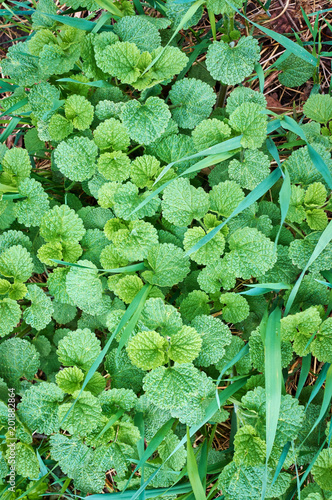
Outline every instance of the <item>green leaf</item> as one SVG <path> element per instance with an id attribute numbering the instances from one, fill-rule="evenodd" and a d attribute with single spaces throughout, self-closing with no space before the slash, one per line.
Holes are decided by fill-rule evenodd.
<path id="1" fill-rule="evenodd" d="M 87 267 L 82 268 L 71 267 L 66 277 L 66 290 L 72 302 L 83 311 L 89 314 L 96 315 L 102 312 L 103 308 L 102 301 L 102 284 L 98 276 L 98 271 L 95 265 L 86 260 L 80 260 L 79 263 Z"/>
<path id="2" fill-rule="evenodd" d="M 246 299 L 240 295 L 232 292 L 220 295 L 219 301 L 222 306 L 222 314 L 223 320 L 229 323 L 238 323 L 244 320 L 248 317 L 249 313 L 249 305 Z"/>
<path id="3" fill-rule="evenodd" d="M 189 272 L 189 260 L 181 249 L 172 244 L 160 244 L 149 250 L 145 263 L 148 269 L 142 273 L 142 277 L 151 284 L 163 287 L 168 286 L 172 286 L 184 280 Z"/>
<path id="4" fill-rule="evenodd" d="M 286 59 L 279 62 L 277 61 L 275 67 L 283 72 L 278 75 L 279 82 L 286 87 L 295 88 L 301 85 L 306 82 L 315 74 L 316 68 L 309 62 L 305 61 L 293 54 L 290 54 Z"/>
<path id="5" fill-rule="evenodd" d="M 224 217 L 229 217 L 244 199 L 244 193 L 238 184 L 234 181 L 225 181 L 213 186 L 213 187 L 209 194 L 211 209 L 217 212 Z"/>
<path id="6" fill-rule="evenodd" d="M 202 188 L 196 188 L 190 185 L 189 179 L 180 178 L 173 181 L 170 185 L 165 188 L 163 195 L 162 207 L 163 215 L 168 221 L 180 227 L 190 225 L 193 219 L 200 219 L 205 215 L 209 208 L 209 200 L 207 195 Z"/>
<path id="7" fill-rule="evenodd" d="M 41 288 L 34 284 L 28 284 L 27 289 L 28 291 L 25 298 L 30 301 L 31 301 L 31 305 L 24 310 L 23 315 L 23 320 L 30 325 L 38 331 L 42 330 L 50 323 L 52 315 L 54 311 L 53 306 L 51 300 L 45 293 Z"/>
<path id="8" fill-rule="evenodd" d="M 272 268 L 276 261 L 277 257 L 273 250 L 273 243 L 269 239 L 256 229 L 246 227 L 243 229 L 239 229 L 232 234 L 229 239 L 229 244 L 230 252 L 226 254 L 223 260 L 225 264 L 237 277 L 241 277 L 245 279 L 262 274 Z"/>
<path id="9" fill-rule="evenodd" d="M 138 16 L 125 16 L 114 25 L 114 30 L 122 42 L 129 42 L 135 44 L 139 49 L 142 52 L 146 51 L 151 52 L 159 47 L 161 43 L 161 38 L 157 29 L 147 18 Z"/>
<path id="10" fill-rule="evenodd" d="M 314 94 L 316 95 L 311 95 L 305 103 L 303 109 L 304 114 L 310 119 L 322 124 L 326 125 L 332 118 L 332 99 L 330 95 Z"/>
<path id="11" fill-rule="evenodd" d="M 248 425 L 243 425 L 237 432 L 234 439 L 234 446 L 235 450 L 234 457 L 234 461 L 236 465 L 253 466 L 260 465 L 265 462 L 266 452 L 266 442 L 260 439 L 255 430 L 252 426 Z"/>
<path id="12" fill-rule="evenodd" d="M 136 99 L 125 103 L 122 109 L 121 118 L 124 125 L 127 129 L 131 138 L 140 144 L 144 144 L 147 145 L 154 141 L 162 135 L 165 130 L 171 116 L 167 106 L 164 101 L 157 97 L 149 97 L 144 104 L 140 104 Z"/>
<path id="13" fill-rule="evenodd" d="M 332 448 L 328 448 L 321 451 L 315 463 L 312 468 L 312 473 L 314 477 L 315 482 L 325 490 L 332 490 L 332 482 L 331 478 L 332 468 Z"/>
<path id="14" fill-rule="evenodd" d="M 0 336 L 3 337 L 7 335 L 12 332 L 19 322 L 21 317 L 21 310 L 19 305 L 16 301 L 9 298 L 5 298 L 0 301 L 0 315 L 1 319 L 0 328 Z M 11 284 L 8 282 L 9 286 Z"/>
<path id="15" fill-rule="evenodd" d="M 230 115 L 229 124 L 234 130 L 242 133 L 241 144 L 244 148 L 255 149 L 261 147 L 267 135 L 267 116 L 262 113 L 262 107 L 258 104 L 251 102 L 244 102 Z"/>
<path id="16" fill-rule="evenodd" d="M 18 388 L 20 385 L 19 380 L 23 377 L 30 380 L 34 377 L 39 367 L 40 357 L 35 347 L 26 340 L 15 337 L 3 341 L 0 345 L 0 375 L 6 382 L 9 388 L 10 387 Z"/>
<path id="17" fill-rule="evenodd" d="M 77 391 L 73 393 L 72 397 L 78 399 L 74 407 L 65 420 L 64 418 L 72 405 L 72 401 L 69 401 L 60 405 L 58 413 L 62 428 L 73 434 L 81 436 L 85 436 L 90 433 L 96 428 L 101 417 L 102 410 L 97 398 L 87 391 L 81 392 Z"/>
<path id="18" fill-rule="evenodd" d="M 94 109 L 91 103 L 83 96 L 74 94 L 67 98 L 64 107 L 65 115 L 68 120 L 71 121 L 74 127 L 79 130 L 85 130 L 89 128 L 92 122 L 94 114 Z"/>
<path id="19" fill-rule="evenodd" d="M 98 147 L 102 150 L 106 150 L 110 149 L 114 151 L 125 151 L 130 144 L 130 140 L 127 129 L 120 121 L 114 118 L 110 118 L 100 123 L 94 131 L 94 141 Z"/>
<path id="20" fill-rule="evenodd" d="M 270 162 L 268 156 L 258 150 L 246 150 L 244 156 L 244 160 L 241 162 L 235 159 L 230 162 L 228 167 L 229 177 L 234 180 L 243 188 L 250 190 L 252 190 L 270 174 Z"/>
<path id="21" fill-rule="evenodd" d="M 82 330 L 80 329 L 68 333 L 64 338 L 59 341 L 57 352 L 60 362 L 65 366 L 76 366 L 84 370 L 88 370 L 93 364 L 98 357 L 101 351 L 100 346 L 100 342 L 95 335 L 87 328 Z"/>
<path id="22" fill-rule="evenodd" d="M 202 339 L 200 335 L 194 328 L 187 326 L 183 326 L 177 333 L 173 334 L 170 340 L 170 346 L 168 350 L 169 358 L 178 363 L 188 363 L 194 360 L 198 355 L 201 349 Z"/>
<path id="23" fill-rule="evenodd" d="M 59 429 L 58 407 L 65 397 L 65 393 L 58 387 L 55 384 L 41 381 L 38 385 L 31 386 L 29 390 L 25 391 L 21 401 L 18 405 L 18 410 L 20 418 L 25 425 L 33 432 L 49 435 L 58 431 Z"/>
<path id="24" fill-rule="evenodd" d="M 14 245 L 9 248 L 1 253 L 0 258 L 0 272 L 3 276 L 13 278 L 16 280 L 23 282 L 27 281 L 31 276 L 33 272 L 33 263 L 30 255 L 28 251 L 20 245 Z"/>
<path id="25" fill-rule="evenodd" d="M 211 87 L 207 83 L 191 78 L 187 78 L 176 82 L 169 93 L 169 97 L 175 107 L 172 111 L 172 116 L 181 128 L 192 129 L 211 114 L 212 108 L 216 101 L 216 96 Z"/>
<path id="26" fill-rule="evenodd" d="M 83 181 L 92 177 L 96 169 L 96 164 L 95 162 L 97 157 L 98 149 L 94 142 L 86 137 L 82 137 L 76 136 L 60 143 L 55 150 L 54 155 L 55 161 L 57 166 L 62 173 L 72 181 Z"/>
<path id="27" fill-rule="evenodd" d="M 200 372 L 191 364 L 182 364 L 171 367 L 158 367 L 147 374 L 144 379 L 144 383 L 143 387 L 150 401 L 159 408 L 164 409 L 174 409 L 183 406 L 189 402 L 191 397 L 196 394 L 200 385 Z"/>
<path id="28" fill-rule="evenodd" d="M 241 82 L 253 72 L 254 67 L 260 56 L 260 51 L 258 41 L 250 36 L 245 37 L 241 37 L 236 46 L 232 46 L 222 41 L 215 41 L 208 49 L 206 61 L 207 68 L 213 78 L 225 84 L 229 84 L 233 85 Z"/>
<path id="29" fill-rule="evenodd" d="M 168 344 L 166 339 L 165 339 L 155 331 L 143 331 L 134 336 L 127 346 L 127 351 L 130 359 L 134 365 L 145 370 L 153 369 L 166 363 L 166 352 Z"/>

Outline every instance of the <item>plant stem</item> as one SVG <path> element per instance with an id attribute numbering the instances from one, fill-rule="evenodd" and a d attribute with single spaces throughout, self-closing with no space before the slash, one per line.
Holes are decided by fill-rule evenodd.
<path id="1" fill-rule="evenodd" d="M 220 108 L 224 107 L 226 96 L 228 86 L 221 83 L 220 84 L 220 90 L 219 90 L 216 103 L 215 108 Z"/>

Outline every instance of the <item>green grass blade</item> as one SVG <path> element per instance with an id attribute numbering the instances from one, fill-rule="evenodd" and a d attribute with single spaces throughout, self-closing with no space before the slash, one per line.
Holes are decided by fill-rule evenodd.
<path id="1" fill-rule="evenodd" d="M 189 480 L 192 486 L 193 492 L 196 500 L 206 500 L 205 492 L 199 475 L 197 463 L 193 448 L 190 439 L 189 428 L 187 425 L 187 468 Z"/>
<path id="2" fill-rule="evenodd" d="M 257 62 L 254 68 L 257 74 L 259 81 L 259 88 L 261 93 L 265 92 L 264 91 L 265 80 L 264 73 L 262 66 L 258 63 Z"/>
<path id="3" fill-rule="evenodd" d="M 218 405 L 218 409 L 220 409 L 220 403 L 218 386 L 224 374 L 243 357 L 247 354 L 249 353 L 249 343 L 247 343 L 225 366 L 220 373 L 216 383 L 216 400 Z"/>
<path id="4" fill-rule="evenodd" d="M 132 497 L 138 490 L 129 490 L 125 492 L 120 492 L 101 494 L 95 494 L 85 497 L 86 500 L 105 500 L 105 498 L 111 499 L 109 498 L 112 497 L 112 500 L 130 500 Z M 169 496 L 170 488 L 159 488 L 157 489 L 152 489 L 146 490 L 145 494 L 147 499 L 156 497 L 164 495 Z M 192 488 L 189 482 L 187 484 L 176 486 L 172 488 L 172 494 L 177 495 L 184 494 L 182 493 L 190 492 Z"/>
<path id="5" fill-rule="evenodd" d="M 130 481 L 134 474 L 148 459 L 154 453 L 165 437 L 169 432 L 175 422 L 175 418 L 172 418 L 165 423 L 156 433 L 150 441 L 146 449 L 140 458 L 140 459 L 134 470 L 123 491 L 125 491 Z"/>
<path id="6" fill-rule="evenodd" d="M 316 260 L 332 239 L 332 220 L 328 225 L 321 235 L 313 252 L 305 267 L 302 272 L 294 286 L 289 296 L 285 309 L 285 315 L 288 314 L 292 306 L 301 283 L 306 272 L 312 263 Z"/>
<path id="7" fill-rule="evenodd" d="M 207 234 L 197 243 L 190 249 L 186 253 L 187 256 L 190 255 L 198 250 L 208 242 L 234 217 L 250 206 L 267 192 L 277 181 L 280 177 L 281 174 L 280 169 L 276 169 L 265 179 L 252 191 L 251 191 L 232 213 L 231 215 L 220 224 L 214 228 Z"/>
<path id="8" fill-rule="evenodd" d="M 271 313 L 268 318 L 266 326 L 265 345 L 265 374 L 266 396 L 266 468 L 262 491 L 262 500 L 265 498 L 267 483 L 267 470 L 269 457 L 270 457 L 276 434 L 280 409 L 281 399 L 282 369 L 281 364 L 281 344 L 280 331 L 281 309 L 277 306 Z"/>
<path id="9" fill-rule="evenodd" d="M 311 364 L 311 361 L 312 357 L 310 352 L 309 354 L 302 358 L 302 365 L 299 379 L 295 397 L 299 399 L 299 397 L 304 386 L 304 385 L 309 373 Z"/>
<path id="10" fill-rule="evenodd" d="M 115 6 L 113 1 L 111 0 L 95 0 L 98 5 L 109 12 L 115 17 L 119 17 L 120 18 L 124 16 L 123 12 L 121 11 Z"/>
<path id="11" fill-rule="evenodd" d="M 158 183 L 161 179 L 168 171 L 172 167 L 177 163 L 189 160 L 198 158 L 203 156 L 216 155 L 222 153 L 226 153 L 230 151 L 235 150 L 241 147 L 241 141 L 242 135 L 240 136 L 234 137 L 223 142 L 201 151 L 192 155 L 183 157 L 177 160 L 166 165 L 155 181 L 154 184 Z"/>
<path id="12" fill-rule="evenodd" d="M 323 384 L 324 384 L 330 364 L 329 363 L 325 363 L 316 381 L 313 389 L 311 393 L 305 409 L 306 410 L 313 400 L 318 393 Z"/>
<path id="13" fill-rule="evenodd" d="M 20 121 L 20 119 L 19 117 L 15 117 L 11 119 L 11 120 L 0 136 L 0 143 L 2 143 L 6 141 L 6 140 L 13 131 Z"/>
<path id="14" fill-rule="evenodd" d="M 136 307 L 135 311 L 132 316 L 124 330 L 121 336 L 117 350 L 117 355 L 118 355 L 128 340 L 138 320 L 148 295 L 153 285 L 146 285 L 141 289 L 145 292 L 140 296 L 140 300 Z"/>
<path id="15" fill-rule="evenodd" d="M 179 24 L 174 31 L 173 35 L 172 36 L 158 56 L 153 59 L 152 61 L 144 71 L 142 74 L 142 76 L 150 70 L 156 62 L 157 62 L 164 52 L 164 51 L 170 44 L 174 39 L 178 33 L 183 27 L 191 18 L 202 4 L 205 3 L 205 0 L 196 0 L 196 1 L 188 10 L 181 20 Z"/>
<path id="16" fill-rule="evenodd" d="M 283 467 L 283 465 L 287 456 L 291 446 L 291 442 L 289 440 L 284 446 L 278 462 L 276 470 L 272 481 L 271 486 L 274 484 L 278 477 Z"/>
<path id="17" fill-rule="evenodd" d="M 134 419 L 134 423 L 139 430 L 141 435 L 140 439 L 137 443 L 137 449 L 139 457 L 139 459 L 141 459 L 143 454 L 144 454 L 144 437 L 145 429 L 144 422 L 143 413 L 140 412 L 135 415 Z M 141 470 L 141 485 L 144 484 L 144 465 L 143 463 Z M 140 500 L 145 500 L 145 490 L 141 493 L 140 498 Z"/>
<path id="18" fill-rule="evenodd" d="M 164 183 L 152 192 L 132 211 L 130 215 L 132 215 L 143 207 L 152 199 L 165 189 L 166 185 L 167 186 L 176 179 L 180 177 L 184 176 L 188 174 L 216 164 L 217 163 L 225 160 L 235 155 L 237 150 L 227 153 L 221 153 L 217 155 L 212 155 L 205 158 L 196 163 L 190 167 L 189 167 L 183 172 L 172 179 Z"/>
<path id="19" fill-rule="evenodd" d="M 0 118 L 5 115 L 9 115 L 13 112 L 19 109 L 24 106 L 28 103 L 28 98 L 26 97 L 13 105 L 5 111 L 0 115 Z"/>
<path id="20" fill-rule="evenodd" d="M 144 263 L 137 263 L 139 264 L 134 264 L 126 266 L 120 268 L 106 269 L 96 269 L 99 271 L 106 273 L 118 273 L 133 272 L 142 270 L 146 269 Z M 91 267 L 81 265 L 76 263 L 72 263 L 55 259 L 49 259 L 57 264 L 61 264 L 65 266 L 76 267 L 78 268 L 91 269 Z"/>

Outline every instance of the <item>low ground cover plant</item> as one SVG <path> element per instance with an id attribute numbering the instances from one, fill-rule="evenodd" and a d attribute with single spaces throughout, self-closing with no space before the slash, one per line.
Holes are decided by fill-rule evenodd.
<path id="1" fill-rule="evenodd" d="M 165 17 L 136 15 L 132 4 L 125 0 L 108 5 L 115 21 L 108 25 L 110 13 L 98 24 L 77 26 L 72 17 L 59 16 L 56 5 L 51 0 L 40 0 L 31 16 L 33 35 L 9 48 L 2 65 L 4 87 L 12 93 L 1 101 L 3 115 L 11 115 L 14 124 L 23 124 L 23 147 L 0 145 L 0 418 L 1 426 L 0 465 L 2 498 L 39 498 L 51 492 L 73 499 L 104 492 L 134 499 L 142 495 L 208 499 L 220 494 L 227 500 L 307 498 L 325 500 L 332 496 L 332 465 L 330 409 L 332 390 L 331 248 L 330 193 L 332 182 L 331 138 L 332 96 L 313 92 L 305 104 L 301 124 L 286 115 L 278 117 L 267 108 L 265 95 L 241 83 L 256 71 L 261 49 L 254 36 L 242 36 L 234 24 L 234 9 L 243 5 L 225 2 L 165 3 Z M 205 64 L 193 65 L 175 33 L 196 25 L 205 7 L 214 33 L 213 16 L 222 14 L 222 39 L 209 42 Z M 281 84 L 297 86 L 318 73 L 309 53 L 301 46 L 298 55 L 290 54 L 279 63 Z M 220 452 L 212 443 L 221 423 L 231 422 L 229 449 Z M 17 393 L 16 426 L 14 439 L 8 426 L 8 389 Z M 16 493 L 10 490 L 8 480 L 11 461 L 10 442 L 15 441 Z M 314 387 L 304 386 L 314 357 L 322 368 Z M 72 0 L 66 4 L 74 10 L 98 10 L 99 3 Z M 287 136 L 288 158 L 281 164 L 275 141 Z M 290 386 L 294 365 L 300 372 L 296 392 Z"/>

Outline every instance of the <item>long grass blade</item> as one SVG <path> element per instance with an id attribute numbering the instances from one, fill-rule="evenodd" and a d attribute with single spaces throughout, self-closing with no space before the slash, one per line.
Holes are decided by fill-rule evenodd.
<path id="1" fill-rule="evenodd" d="M 96 3 L 101 7 L 109 12 L 115 17 L 116 17 L 120 18 L 124 16 L 123 12 L 121 11 L 115 6 L 113 1 L 111 0 L 96 0 Z"/>
<path id="2" fill-rule="evenodd" d="M 309 354 L 302 358 L 302 365 L 301 370 L 295 397 L 298 399 L 304 386 L 306 380 L 308 376 L 310 369 L 312 357 L 310 352 Z"/>
<path id="3" fill-rule="evenodd" d="M 189 480 L 192 486 L 194 495 L 196 500 L 206 500 L 205 492 L 199 475 L 197 463 L 193 448 L 190 440 L 189 427 L 187 427 L 187 468 Z"/>
<path id="4" fill-rule="evenodd" d="M 266 326 L 265 345 L 265 375 L 266 397 L 266 468 L 262 491 L 262 500 L 265 498 L 267 483 L 267 470 L 269 457 L 270 457 L 276 434 L 280 409 L 281 399 L 282 370 L 281 363 L 281 344 L 280 331 L 281 309 L 277 306 L 271 313 L 268 318 Z"/>

